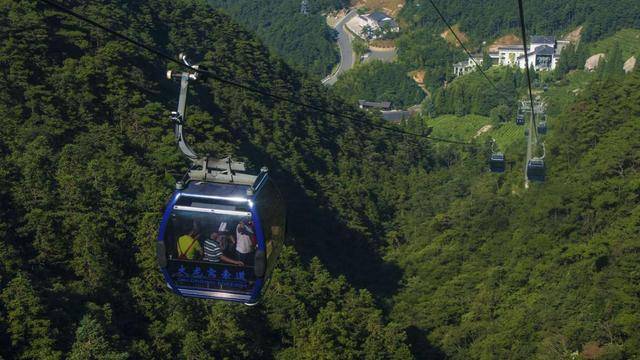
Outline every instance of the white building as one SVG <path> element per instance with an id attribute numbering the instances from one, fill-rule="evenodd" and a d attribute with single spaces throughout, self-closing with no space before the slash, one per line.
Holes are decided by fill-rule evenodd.
<path id="1" fill-rule="evenodd" d="M 531 66 L 538 71 L 555 69 L 559 60 L 561 51 L 570 43 L 567 41 L 557 40 L 552 36 L 532 36 L 530 42 L 526 56 L 529 62 L 529 66 Z M 526 66 L 524 45 L 506 45 L 499 47 L 497 57 L 498 61 L 498 65 L 505 66 L 517 66 L 523 70 Z M 493 55 L 492 58 L 497 56 Z"/>
<path id="2" fill-rule="evenodd" d="M 493 64 L 497 64 L 500 66 L 516 66 L 522 69 L 526 69 L 526 60 L 528 60 L 529 66 L 533 67 L 536 71 L 551 70 L 555 69 L 560 58 L 560 54 L 563 50 L 571 42 L 562 40 L 557 40 L 552 36 L 532 36 L 525 56 L 524 45 L 500 45 L 497 52 L 491 52 L 488 54 Z M 476 67 L 470 57 L 468 60 L 454 64 L 454 75 L 460 76 L 475 70 Z M 482 57 L 476 55 L 474 58 L 479 65 L 483 61 Z"/>
<path id="3" fill-rule="evenodd" d="M 524 55 L 524 45 L 507 45 L 499 47 L 498 52 L 498 65 L 505 66 L 517 66 L 519 57 Z"/>
<path id="4" fill-rule="evenodd" d="M 375 13 L 360 15 L 356 16 L 349 20 L 346 25 L 349 30 L 358 36 L 365 40 L 370 40 L 380 38 L 390 32 L 399 32 L 399 27 L 393 19 L 385 14 L 380 12 L 373 12 Z"/>
<path id="5" fill-rule="evenodd" d="M 460 76 L 477 70 L 476 62 L 478 65 L 482 65 L 483 59 L 481 55 L 474 55 L 472 59 L 471 57 L 464 61 L 460 62 L 454 64 L 454 76 Z"/>

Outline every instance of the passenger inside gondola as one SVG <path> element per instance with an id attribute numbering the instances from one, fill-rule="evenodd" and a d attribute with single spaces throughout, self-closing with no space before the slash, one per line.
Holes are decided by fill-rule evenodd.
<path id="1" fill-rule="evenodd" d="M 220 262 L 240 266 L 244 266 L 244 263 L 241 261 L 232 259 L 224 254 L 224 249 L 226 245 L 227 239 L 225 235 L 217 232 L 213 232 L 207 240 L 205 240 L 204 247 L 204 255 L 203 260 L 218 263 Z"/>
<path id="2" fill-rule="evenodd" d="M 199 259 L 202 255 L 202 248 L 199 242 L 200 232 L 198 224 L 195 221 L 190 231 L 186 234 L 179 237 L 177 243 L 177 248 L 178 258 L 181 259 L 195 260 Z"/>
<path id="3" fill-rule="evenodd" d="M 250 212 L 225 204 L 207 203 L 201 199 L 187 199 L 181 198 L 179 202 L 174 208 L 166 229 L 166 242 L 169 249 L 175 249 L 168 253 L 168 258 L 177 260 L 216 263 L 220 265 L 245 266 L 253 266 L 256 245 L 255 232 L 252 225 Z M 210 212 L 212 208 L 215 212 Z"/>
<path id="4" fill-rule="evenodd" d="M 252 256 L 255 249 L 256 244 L 255 239 L 255 234 L 253 229 L 252 222 L 240 220 L 236 228 L 236 253 L 237 259 L 248 265 L 252 265 L 253 256 Z"/>

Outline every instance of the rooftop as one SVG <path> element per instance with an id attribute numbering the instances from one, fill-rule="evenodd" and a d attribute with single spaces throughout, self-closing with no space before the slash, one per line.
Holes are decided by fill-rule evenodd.
<path id="1" fill-rule="evenodd" d="M 547 45 L 542 45 L 537 47 L 536 47 L 534 51 L 528 53 L 527 55 L 533 55 L 531 54 L 540 55 L 552 55 L 556 54 L 554 48 Z M 518 58 L 520 59 L 524 57 L 524 55 L 520 55 Z"/>
<path id="2" fill-rule="evenodd" d="M 525 47 L 521 44 L 517 45 L 503 45 L 499 46 L 499 50 L 523 50 L 524 48 Z"/>
<path id="3" fill-rule="evenodd" d="M 384 120 L 394 122 L 399 122 L 410 117 L 411 116 L 411 112 L 410 111 L 402 110 L 392 110 L 390 111 L 382 111 L 382 116 Z"/>
<path id="4" fill-rule="evenodd" d="M 553 55 L 555 52 L 554 48 L 547 45 L 543 45 L 536 48 L 535 47 L 534 53 L 537 55 Z"/>
<path id="5" fill-rule="evenodd" d="M 536 35 L 538 36 L 531 36 L 531 44 L 554 44 L 555 42 L 555 37 L 553 36 L 542 36 Z"/>
<path id="6" fill-rule="evenodd" d="M 391 20 L 391 18 L 387 15 L 381 12 L 374 12 L 369 15 L 369 17 L 377 22 L 379 22 L 387 20 Z"/>
<path id="7" fill-rule="evenodd" d="M 363 100 L 359 100 L 358 102 L 361 107 L 370 108 L 382 108 L 387 109 L 391 107 L 391 102 L 387 101 L 379 102 L 374 102 Z"/>

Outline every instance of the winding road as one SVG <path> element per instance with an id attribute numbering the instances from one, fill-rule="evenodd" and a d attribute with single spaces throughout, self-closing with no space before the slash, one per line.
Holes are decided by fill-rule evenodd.
<path id="1" fill-rule="evenodd" d="M 322 83 L 326 85 L 334 85 L 339 76 L 353 67 L 355 63 L 355 54 L 352 45 L 352 36 L 345 27 L 346 22 L 347 22 L 355 16 L 357 16 L 357 12 L 353 10 L 338 22 L 334 28 L 338 33 L 338 37 L 337 41 L 340 49 L 340 62 L 335 72 L 322 80 Z"/>

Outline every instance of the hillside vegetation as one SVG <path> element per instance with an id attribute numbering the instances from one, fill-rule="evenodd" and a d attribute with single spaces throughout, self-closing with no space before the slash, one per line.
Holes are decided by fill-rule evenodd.
<path id="1" fill-rule="evenodd" d="M 323 77 L 330 73 L 332 68 L 339 60 L 339 56 L 335 41 L 337 35 L 335 31 L 327 26 L 325 19 L 320 13 L 331 9 L 339 9 L 347 4 L 348 0 L 319 0 L 309 1 L 309 15 L 304 15 L 300 13 L 301 0 L 274 0 L 257 2 L 253 0 L 207 0 L 212 6 L 221 8 L 237 22 L 245 26 L 245 29 L 255 33 L 274 52 L 292 66 L 314 75 Z"/>
<path id="2" fill-rule="evenodd" d="M 620 29 L 629 28 L 640 28 L 640 20 L 637 15 L 640 11 L 640 4 L 633 0 L 618 0 L 608 1 L 590 0 L 575 2 L 552 0 L 537 0 L 524 3 L 528 33 L 533 34 L 549 34 L 558 35 L 574 29 L 579 26 L 584 26 L 583 41 L 591 42 L 613 34 Z M 479 44 L 483 41 L 488 41 L 516 30 L 519 25 L 517 2 L 506 2 L 499 0 L 492 0 L 480 2 L 433 0 L 451 24 L 458 24 L 461 30 L 468 34 L 472 43 Z M 412 28 L 428 28 L 440 34 L 446 27 L 427 0 L 414 0 L 406 4 L 400 16 L 407 21 Z"/>
<path id="3" fill-rule="evenodd" d="M 536 0 L 525 3 L 525 17 L 528 35 L 553 35 L 559 37 L 581 26 L 582 31 L 581 38 L 582 45 L 589 44 L 613 35 L 620 30 L 631 28 L 640 29 L 640 2 L 629 0 L 602 1 L 594 0 L 571 2 L 552 0 Z M 407 3 L 399 15 L 402 25 L 402 33 L 396 41 L 398 48 L 398 61 L 408 65 L 413 70 L 424 70 L 427 74 L 425 81 L 430 90 L 434 90 L 453 79 L 453 64 L 468 57 L 450 34 L 445 24 L 427 0 L 416 0 Z M 467 42 L 466 47 L 473 53 L 480 53 L 487 50 L 494 40 L 514 40 L 513 34 L 520 34 L 517 3 L 494 0 L 479 2 L 433 0 L 448 22 L 454 26 L 462 39 Z M 619 31 L 621 47 L 632 47 L 639 42 L 630 36 L 633 30 Z M 447 41 L 437 39 L 442 34 L 446 35 Z"/>
<path id="4" fill-rule="evenodd" d="M 611 53 L 616 46 L 620 47 L 621 53 L 624 59 L 625 60 L 632 56 L 636 56 L 636 59 L 640 59 L 640 29 L 624 29 L 617 32 L 611 36 L 600 40 L 594 43 L 589 45 L 588 49 L 590 54 L 605 53 Z"/>
<path id="5" fill-rule="evenodd" d="M 164 79 L 166 62 L 37 2 L 1 0 L 0 38 L 0 109 L 3 114 L 0 130 L 0 238 L 0 357 L 8 359 L 169 358 L 350 358 L 411 358 L 403 329 L 387 324 L 371 292 L 353 287 L 378 289 L 370 277 L 379 273 L 380 261 L 374 250 L 386 242 L 383 232 L 397 202 L 390 181 L 379 181 L 421 163 L 422 146 L 399 139 L 388 139 L 360 124 L 354 124 L 211 81 L 194 84 L 189 100 L 188 136 L 199 152 L 245 159 L 253 169 L 267 165 L 284 192 L 290 211 L 290 240 L 266 301 L 254 308 L 211 301 L 184 299 L 168 291 L 155 261 L 155 239 L 165 200 L 187 165 L 175 145 L 169 111 L 175 109 L 178 84 Z M 259 41 L 202 3 L 156 0 L 133 4 L 122 0 L 74 6 L 74 10 L 168 53 L 186 52 L 218 74 L 269 92 L 297 98 L 337 112 L 349 113 L 354 110 L 328 97 L 325 89 L 272 57 Z M 389 285 L 398 280 L 388 266 L 379 278 L 389 277 Z M 335 248 L 347 242 L 350 248 L 337 254 Z"/>
<path id="6" fill-rule="evenodd" d="M 358 66 L 352 70 L 340 76 L 337 82 L 332 88 L 335 93 L 347 100 L 350 104 L 357 105 L 358 100 L 379 101 L 390 101 L 395 108 L 400 108 L 412 106 L 420 103 L 425 96 L 423 91 L 409 75 L 407 67 L 396 63 L 386 63 L 376 60 Z"/>
<path id="7" fill-rule="evenodd" d="M 575 351 L 578 358 L 627 359 L 640 356 L 640 264 L 638 260 L 640 216 L 640 72 L 592 84 L 567 107 L 558 111 L 559 117 L 552 122 L 552 130 L 547 138 L 548 180 L 526 191 L 521 190 L 523 153 L 506 153 L 517 162 L 504 175 L 486 174 L 486 157 L 443 153 L 448 168 L 417 175 L 405 185 L 408 198 L 399 219 L 398 240 L 387 258 L 398 263 L 404 271 L 402 291 L 394 297 L 392 319 L 408 328 L 418 355 L 424 358 L 483 359 L 569 359 Z"/>

